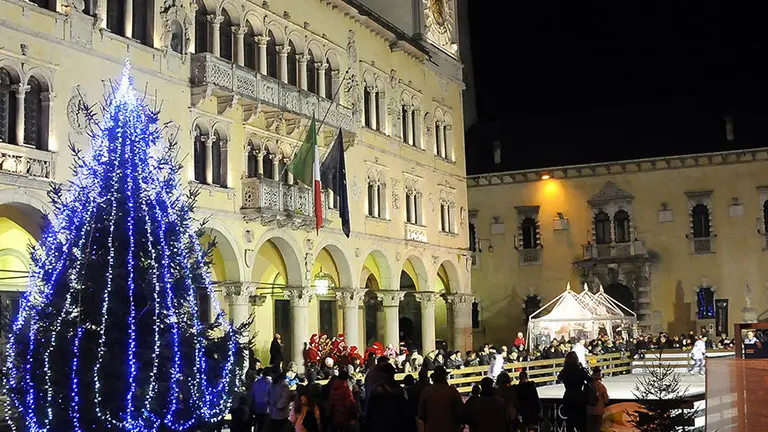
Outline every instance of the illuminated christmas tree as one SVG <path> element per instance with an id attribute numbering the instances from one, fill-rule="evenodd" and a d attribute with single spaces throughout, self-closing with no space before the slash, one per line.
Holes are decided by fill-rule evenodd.
<path id="1" fill-rule="evenodd" d="M 214 246 L 202 247 L 199 240 L 200 229 L 191 217 L 196 193 L 183 194 L 179 176 L 181 167 L 175 161 L 175 143 L 164 143 L 157 113 L 152 111 L 134 89 L 127 63 L 121 78 L 106 102 L 99 123 L 89 108 L 83 108 L 92 121 L 91 150 L 86 156 L 75 150 L 74 178 L 66 190 L 54 187 L 50 194 L 55 210 L 39 244 L 32 253 L 29 286 L 9 336 L 3 375 L 6 416 L 15 431 L 185 431 L 218 421 L 228 412 L 234 391 L 238 388 L 245 357 L 240 339 L 241 329 L 231 328 L 214 302 L 215 320 L 206 326 L 199 318 L 196 302 L 197 290 L 207 290 L 215 300 L 209 275 L 209 251 Z"/>

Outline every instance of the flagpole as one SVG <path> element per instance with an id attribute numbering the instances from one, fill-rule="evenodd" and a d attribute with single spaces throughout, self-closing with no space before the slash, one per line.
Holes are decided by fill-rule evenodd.
<path id="1" fill-rule="evenodd" d="M 339 85 L 335 91 L 332 96 L 331 103 L 325 113 L 322 120 L 315 130 L 315 133 L 322 128 L 323 125 L 332 106 L 335 102 L 336 98 L 339 93 L 342 86 L 346 79 L 349 72 L 349 67 L 343 76 Z M 290 164 L 290 161 L 282 170 L 279 175 L 278 179 L 282 184 L 281 180 L 287 169 Z M 302 146 L 298 146 L 292 150 L 291 159 L 292 160 L 298 150 Z"/>

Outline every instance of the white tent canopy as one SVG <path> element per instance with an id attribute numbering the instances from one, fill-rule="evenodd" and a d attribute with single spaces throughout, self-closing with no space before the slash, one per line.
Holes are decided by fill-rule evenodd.
<path id="1" fill-rule="evenodd" d="M 583 292 L 576 294 L 570 287 L 568 282 L 565 291 L 530 316 L 528 327 L 528 338 L 529 344 L 538 345 L 542 342 L 546 343 L 561 336 L 590 339 L 597 338 L 602 332 L 612 338 L 615 330 L 631 331 L 635 329 L 637 323 L 636 314 L 606 294 L 601 286 L 597 293 L 591 293 L 585 283 Z M 543 314 L 548 308 L 550 313 Z"/>

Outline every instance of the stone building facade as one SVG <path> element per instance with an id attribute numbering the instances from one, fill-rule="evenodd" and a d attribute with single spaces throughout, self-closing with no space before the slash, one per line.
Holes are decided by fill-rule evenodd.
<path id="1" fill-rule="evenodd" d="M 529 313 L 561 293 L 569 281 L 572 287 L 587 285 L 595 291 L 601 284 L 607 293 L 634 310 L 644 331 L 679 333 L 705 326 L 712 331 L 732 333 L 734 323 L 768 319 L 768 224 L 768 149 L 759 149 L 552 168 L 468 176 L 470 234 L 473 259 L 472 283 L 481 309 L 481 321 L 476 338 L 494 343 L 510 342 L 518 330 L 524 330 L 526 304 Z"/>
<path id="2" fill-rule="evenodd" d="M 0 239 L 0 288 L 4 305 L 13 311 L 25 286 L 23 276 L 29 264 L 26 247 L 40 237 L 41 215 L 50 211 L 45 194 L 52 182 L 67 182 L 72 157 L 67 144 L 88 149 L 87 123 L 77 106 L 98 103 L 129 57 L 137 87 L 159 109 L 169 138 L 178 139 L 188 187 L 201 187 L 196 218 L 209 218 L 204 241 L 215 239 L 212 274 L 222 307 L 236 324 L 254 315 L 255 353 L 265 357 L 274 332 L 282 333 L 290 359 L 301 360 L 302 345 L 313 332 L 345 333 L 350 343 L 361 346 L 373 340 L 396 344 L 404 339 L 425 350 L 432 349 L 439 338 L 460 349 L 471 347 L 471 289 L 461 92 L 463 88 L 452 0 L 408 2 L 415 19 L 406 30 L 376 17 L 364 3 L 348 0 L 165 0 L 39 0 L 0 0 Z M 320 122 L 320 152 L 324 155 L 338 131 L 343 134 L 347 160 L 352 234 L 349 240 L 342 235 L 335 196 L 323 193 L 324 225 L 318 236 L 311 228 L 312 193 L 284 170 L 314 117 Z M 201 291 L 202 314 L 211 300 Z"/>

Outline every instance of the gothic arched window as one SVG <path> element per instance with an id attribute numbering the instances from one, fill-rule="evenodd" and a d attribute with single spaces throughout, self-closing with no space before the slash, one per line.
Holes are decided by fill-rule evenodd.
<path id="1" fill-rule="evenodd" d="M 199 126 L 195 126 L 194 149 L 194 166 L 195 180 L 200 183 L 206 183 L 206 141 L 207 137 L 203 136 L 202 132 Z"/>
<path id="2" fill-rule="evenodd" d="M 113 33 L 121 36 L 125 36 L 125 7 L 124 0 L 107 0 L 106 23 L 107 29 Z"/>
<path id="3" fill-rule="evenodd" d="M 219 132 L 215 130 L 212 145 L 212 184 L 224 186 L 222 168 L 222 146 L 225 145 Z"/>
<path id="4" fill-rule="evenodd" d="M 710 216 L 708 207 L 703 204 L 696 204 L 691 211 L 692 215 L 693 231 L 693 238 L 706 238 L 710 237 Z"/>
<path id="5" fill-rule="evenodd" d="M 289 41 L 289 51 L 287 55 L 287 70 L 288 74 L 287 79 L 288 84 L 295 86 L 297 86 L 298 80 L 298 63 L 295 45 L 294 45 L 293 41 Z"/>
<path id="6" fill-rule="evenodd" d="M 594 217 L 595 239 L 596 244 L 611 244 L 610 219 L 608 214 L 603 211 L 599 211 Z"/>
<path id="7" fill-rule="evenodd" d="M 263 173 L 262 177 L 266 179 L 273 180 L 275 179 L 275 175 L 273 167 L 273 158 L 278 156 L 272 154 L 267 151 L 265 151 L 262 156 L 263 169 Z"/>
<path id="8" fill-rule="evenodd" d="M 171 50 L 179 54 L 183 54 L 185 50 L 185 39 L 183 27 L 179 21 L 175 20 L 171 23 L 170 28 L 171 37 L 170 46 Z"/>
<path id="9" fill-rule="evenodd" d="M 229 13 L 224 9 L 222 9 L 221 14 L 222 19 L 219 25 L 219 56 L 227 60 L 232 61 L 233 57 L 233 45 L 232 22 Z"/>
<path id="10" fill-rule="evenodd" d="M 245 57 L 243 61 L 244 66 L 252 70 L 258 70 L 257 59 L 257 50 L 256 37 L 253 29 L 250 23 L 247 23 L 246 33 L 245 33 L 243 42 L 244 48 L 244 55 Z"/>
<path id="11" fill-rule="evenodd" d="M 522 243 L 523 249 L 533 249 L 538 246 L 537 231 L 537 224 L 536 220 L 531 217 L 527 217 L 523 219 L 521 224 L 522 238 Z"/>
<path id="12" fill-rule="evenodd" d="M 208 41 L 208 32 L 209 26 L 205 6 L 201 0 L 197 0 L 197 10 L 195 16 L 195 52 L 200 53 L 209 52 Z"/>
<path id="13" fill-rule="evenodd" d="M 39 81 L 34 77 L 30 77 L 28 81 L 28 90 L 24 99 L 24 143 L 43 150 L 44 146 L 42 140 L 43 135 L 41 129 L 45 123 L 42 117 L 42 87 Z"/>
<path id="14" fill-rule="evenodd" d="M 0 69 L 0 142 L 9 143 L 15 143 L 16 117 L 16 107 L 17 99 L 16 92 L 11 89 L 14 83 L 9 72 L 4 69 Z"/>
<path id="15" fill-rule="evenodd" d="M 326 68 L 324 77 L 325 79 L 325 87 L 326 95 L 320 95 L 332 100 L 334 95 L 333 76 L 333 70 L 329 61 L 326 59 Z"/>
<path id="16" fill-rule="evenodd" d="M 268 33 L 268 38 L 266 50 L 267 54 L 267 73 L 270 77 L 277 78 L 278 70 L 278 58 L 276 42 L 275 37 L 271 29 Z"/>
<path id="17" fill-rule="evenodd" d="M 624 210 L 620 210 L 615 213 L 614 218 L 614 230 L 616 239 L 616 243 L 626 243 L 631 241 L 630 234 L 630 217 L 628 212 Z"/>
<path id="18" fill-rule="evenodd" d="M 317 94 L 317 71 L 313 54 L 311 50 L 307 50 L 307 54 L 309 58 L 307 65 L 307 91 Z"/>

